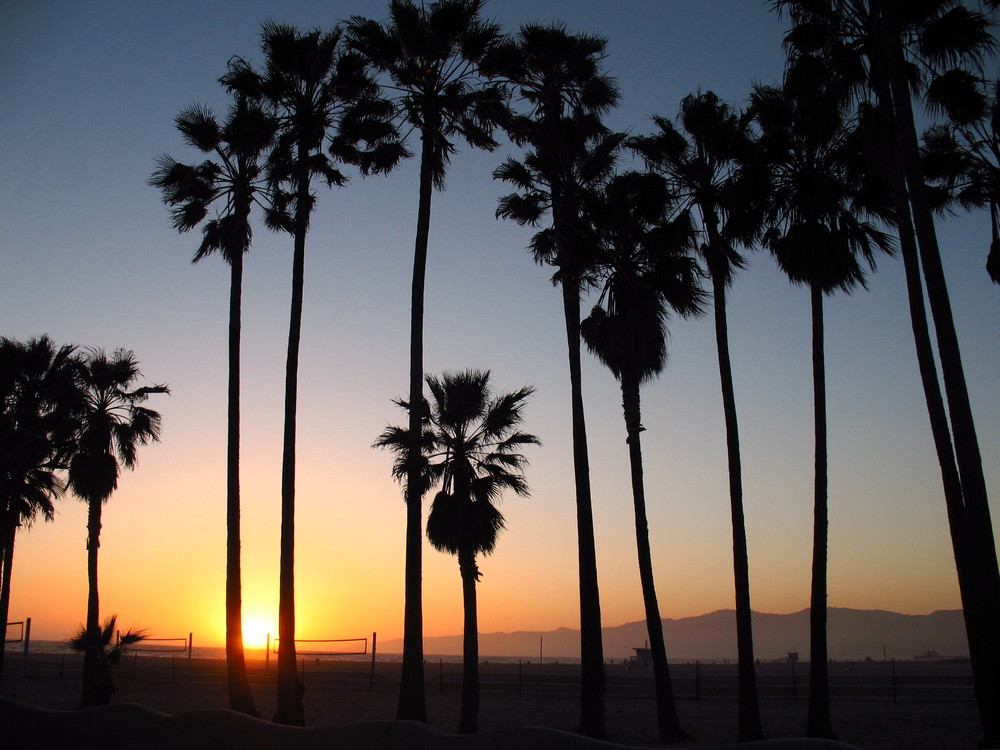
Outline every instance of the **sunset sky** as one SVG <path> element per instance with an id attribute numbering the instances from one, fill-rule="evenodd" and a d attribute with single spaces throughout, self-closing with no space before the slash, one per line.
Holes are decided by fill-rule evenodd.
<path id="1" fill-rule="evenodd" d="M 100 559 L 101 612 L 165 638 L 194 633 L 198 646 L 223 643 L 228 269 L 219 257 L 190 263 L 200 235 L 173 231 L 158 192 L 145 184 L 160 153 L 196 162 L 172 123 L 179 109 L 198 102 L 224 112 L 227 98 L 216 81 L 233 55 L 259 63 L 259 24 L 269 17 L 307 29 L 358 14 L 383 19 L 384 2 L 77 2 L 50 0 L 0 6 L 0 334 L 19 339 L 48 333 L 56 342 L 134 350 L 149 381 L 168 383 L 173 394 L 150 402 L 163 413 L 162 443 L 140 451 L 138 470 L 124 476 L 105 510 Z M 338 191 L 320 187 L 307 246 L 299 411 L 296 581 L 299 638 L 399 637 L 402 633 L 404 508 L 388 455 L 369 447 L 385 426 L 403 417 L 390 400 L 406 391 L 410 274 L 416 206 L 417 165 L 413 159 L 387 178 L 359 178 Z M 508 527 L 493 556 L 481 561 L 480 630 L 486 632 L 578 627 L 575 513 L 566 355 L 559 293 L 525 251 L 531 231 L 494 218 L 497 198 L 506 191 L 490 174 L 514 148 L 505 143 L 493 154 L 463 150 L 454 157 L 446 191 L 434 195 L 427 282 L 426 372 L 488 367 L 498 388 L 536 387 L 525 426 L 545 443 L 529 452 L 531 499 L 507 498 L 502 505 Z M 830 605 L 921 613 L 960 606 L 943 498 L 914 355 L 901 264 L 885 258 L 866 291 L 827 300 L 830 431 Z M 812 496 L 812 411 L 808 292 L 790 285 L 766 254 L 757 252 L 730 295 L 730 332 L 742 442 L 753 608 L 781 614 L 808 607 Z M 643 392 L 647 494 L 660 608 L 665 617 L 687 617 L 733 606 L 731 536 L 722 407 L 711 317 L 671 323 L 668 370 Z M 563 19 L 571 30 L 604 34 L 609 39 L 607 68 L 619 81 L 624 101 L 608 120 L 615 129 L 648 133 L 652 113 L 673 117 L 683 96 L 700 88 L 742 106 L 753 82 L 775 83 L 781 74 L 784 21 L 753 0 L 491 0 L 486 12 L 512 31 L 523 22 Z M 245 267 L 242 456 L 244 612 L 254 629 L 276 632 L 278 533 L 283 390 L 292 240 L 259 227 Z M 643 619 L 619 390 L 611 375 L 585 353 L 584 390 L 590 440 L 603 621 L 610 626 Z M 1000 349 L 997 345 L 1000 292 L 983 270 L 990 229 L 984 215 L 938 222 L 989 487 L 1000 492 Z M 69 495 L 58 503 L 57 519 L 18 533 L 10 620 L 33 618 L 33 638 L 65 639 L 86 616 L 85 506 Z M 461 632 L 461 590 L 457 561 L 424 545 L 425 634 L 447 635 Z"/>

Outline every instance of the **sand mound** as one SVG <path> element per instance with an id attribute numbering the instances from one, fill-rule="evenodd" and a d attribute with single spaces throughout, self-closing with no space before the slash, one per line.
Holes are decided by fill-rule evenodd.
<path id="1" fill-rule="evenodd" d="M 533 727 L 499 730 L 473 735 L 450 734 L 417 722 L 397 721 L 377 721 L 332 728 L 294 728 L 281 726 L 223 709 L 212 709 L 169 715 L 138 704 L 116 704 L 94 709 L 63 711 L 35 707 L 8 699 L 0 699 L 0 726 L 7 746 L 30 750 L 46 750 L 69 747 L 83 747 L 208 750 L 441 750 L 610 750 L 627 746 L 593 740 L 574 734 L 553 729 Z M 781 739 L 740 745 L 738 750 L 852 750 L 853 746 L 821 740 Z"/>

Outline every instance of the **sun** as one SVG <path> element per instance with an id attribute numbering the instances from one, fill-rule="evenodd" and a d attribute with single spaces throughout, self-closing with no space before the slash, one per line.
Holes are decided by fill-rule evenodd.
<path id="1" fill-rule="evenodd" d="M 245 648 L 258 649 L 263 649 L 267 647 L 267 641 L 268 635 L 274 632 L 269 622 L 263 619 L 257 618 L 244 621 L 243 626 L 243 642 Z"/>

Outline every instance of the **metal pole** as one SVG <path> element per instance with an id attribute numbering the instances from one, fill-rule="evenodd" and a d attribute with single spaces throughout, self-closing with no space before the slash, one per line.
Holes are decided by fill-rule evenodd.
<path id="1" fill-rule="evenodd" d="M 23 649 L 24 663 L 24 675 L 27 676 L 30 639 L 31 621 L 31 617 L 26 618 L 24 634 L 24 645 Z"/>
<path id="2" fill-rule="evenodd" d="M 371 667 L 369 686 L 369 692 L 373 689 L 375 674 L 376 650 L 377 648 L 377 632 L 373 632 L 372 637 Z"/>
<path id="3" fill-rule="evenodd" d="M 188 657 L 189 661 L 191 660 L 193 651 L 193 632 L 189 632 L 188 645 Z"/>
<path id="4" fill-rule="evenodd" d="M 265 668 L 269 670 L 269 660 L 271 649 L 271 635 L 272 634 L 268 633 L 266 638 L 265 661 Z"/>

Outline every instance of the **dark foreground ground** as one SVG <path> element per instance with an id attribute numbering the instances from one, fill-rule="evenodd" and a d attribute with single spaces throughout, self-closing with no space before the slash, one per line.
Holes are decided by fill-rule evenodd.
<path id="1" fill-rule="evenodd" d="M 968 663 L 873 662 L 831 664 L 832 717 L 841 740 L 867 750 L 975 748 L 981 738 Z M 538 726 L 574 731 L 579 721 L 578 664 L 481 664 L 480 730 Z M 369 664 L 307 660 L 302 663 L 306 688 L 305 706 L 308 725 L 324 727 L 395 718 L 400 664 L 377 662 L 373 675 Z M 227 708 L 224 661 L 181 657 L 140 657 L 119 664 L 117 702 L 139 702 L 169 714 L 203 708 Z M 736 665 L 671 665 L 681 722 L 693 739 L 676 747 L 710 747 L 737 739 Z M 46 708 L 69 709 L 79 707 L 80 661 L 77 656 L 31 655 L 26 663 L 20 655 L 8 653 L 1 695 Z M 627 745 L 658 746 L 651 669 L 607 666 L 606 719 L 609 739 Z M 799 737 L 804 734 L 809 665 L 760 664 L 758 674 L 764 730 L 767 737 Z M 426 668 L 428 723 L 447 732 L 457 730 L 460 699 L 460 664 L 441 664 L 429 658 Z M 264 718 L 273 714 L 275 706 L 275 669 L 251 661 L 251 680 L 257 706 Z"/>

